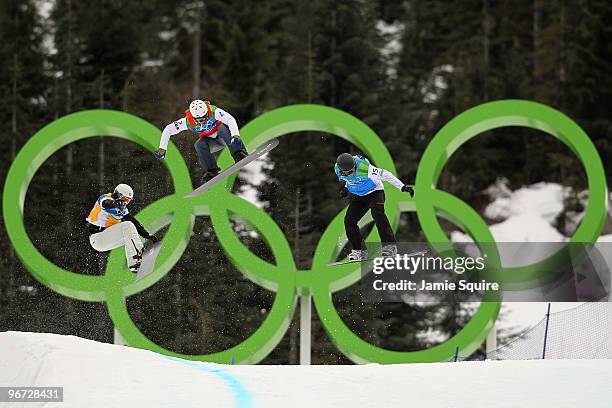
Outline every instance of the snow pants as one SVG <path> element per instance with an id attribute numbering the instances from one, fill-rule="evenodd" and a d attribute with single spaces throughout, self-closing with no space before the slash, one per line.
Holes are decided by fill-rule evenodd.
<path id="1" fill-rule="evenodd" d="M 230 149 L 232 156 L 236 160 L 236 153 L 240 151 L 247 151 L 241 139 L 234 139 L 233 143 L 228 126 L 222 123 L 217 129 L 217 135 L 215 138 L 205 137 L 201 137 L 194 145 L 200 165 L 204 170 L 205 172 L 212 171 L 218 171 L 220 170 L 213 154 L 221 150 L 226 146 Z"/>
<path id="2" fill-rule="evenodd" d="M 139 258 L 142 254 L 143 250 L 143 244 L 136 228 L 132 222 L 126 221 L 111 226 L 100 232 L 90 235 L 89 239 L 91 245 L 96 251 L 105 252 L 119 247 L 124 246 L 126 255 L 128 268 L 140 262 Z"/>
<path id="3" fill-rule="evenodd" d="M 351 195 L 351 200 L 344 219 L 346 234 L 353 250 L 362 250 L 366 248 L 359 228 L 358 223 L 365 214 L 370 210 L 376 226 L 382 244 L 391 243 L 395 243 L 396 239 L 388 219 L 385 213 L 384 208 L 385 197 L 384 190 L 376 190 L 364 196 Z"/>

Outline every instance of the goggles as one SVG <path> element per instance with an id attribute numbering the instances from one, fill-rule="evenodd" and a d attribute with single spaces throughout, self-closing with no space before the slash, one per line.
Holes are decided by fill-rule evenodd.
<path id="1" fill-rule="evenodd" d="M 206 123 L 208 119 L 208 116 L 205 116 L 201 117 L 194 117 L 194 119 L 198 124 L 202 125 Z"/>
<path id="2" fill-rule="evenodd" d="M 122 201 L 125 205 L 129 204 L 131 202 L 131 198 L 130 198 L 119 193 L 114 194 L 116 195 L 115 199 Z"/>
<path id="3" fill-rule="evenodd" d="M 348 170 L 344 170 L 340 169 L 340 174 L 344 176 L 348 176 L 352 174 L 354 172 L 355 168 L 355 166 L 352 167 L 352 168 Z"/>

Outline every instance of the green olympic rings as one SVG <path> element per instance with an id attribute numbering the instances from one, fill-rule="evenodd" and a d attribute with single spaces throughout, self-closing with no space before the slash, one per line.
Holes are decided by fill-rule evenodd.
<path id="1" fill-rule="evenodd" d="M 607 211 L 607 185 L 604 168 L 597 150 L 588 136 L 576 123 L 562 113 L 545 105 L 533 102 L 520 100 L 504 100 L 483 104 L 463 112 L 448 123 L 438 132 L 427 148 L 422 157 L 416 178 L 419 194 L 419 206 L 418 217 L 428 242 L 444 242 L 448 239 L 436 219 L 436 207 L 443 204 L 448 208 L 454 208 L 452 213 L 441 212 L 454 221 L 472 219 L 467 228 L 470 235 L 483 237 L 478 242 L 485 251 L 496 251 L 495 245 L 485 245 L 494 242 L 487 225 L 471 207 L 456 197 L 436 189 L 437 180 L 447 160 L 461 145 L 482 132 L 505 126 L 522 126 L 539 130 L 555 137 L 568 146 L 577 156 L 585 168 L 588 182 L 589 199 L 584 218 L 575 233 L 569 240 L 573 243 L 594 243 L 602 231 Z M 561 251 L 544 260 L 527 266 L 507 268 L 496 275 L 499 282 L 505 283 L 506 288 L 528 288 L 543 282 L 544 275 L 552 275 L 563 269 L 554 266 L 568 261 Z"/>
<path id="2" fill-rule="evenodd" d="M 106 301 L 112 320 L 124 338 L 130 345 L 184 358 L 226 363 L 233 358 L 239 363 L 255 363 L 262 360 L 280 341 L 288 328 L 298 295 L 312 294 L 318 314 L 332 340 L 343 353 L 356 362 L 389 363 L 448 360 L 458 346 L 465 354 L 474 351 L 481 343 L 497 317 L 500 305 L 497 298 L 487 298 L 467 325 L 456 335 L 441 345 L 417 352 L 396 352 L 382 349 L 367 343 L 351 332 L 338 315 L 331 299 L 331 294 L 356 282 L 360 276 L 359 268 L 353 264 L 329 269 L 325 264 L 338 255 L 340 237 L 344 235 L 342 221 L 345 210 L 334 219 L 324 233 L 316 249 L 311 270 L 298 270 L 295 266 L 289 244 L 277 224 L 262 210 L 231 193 L 234 175 L 225 186 L 219 184 L 206 194 L 192 198 L 184 198 L 192 188 L 186 167 L 174 145 L 170 146 L 166 162 L 175 186 L 175 193 L 150 205 L 139 214 L 139 219 L 154 232 L 170 223 L 154 272 L 141 281 L 135 281 L 133 276 L 126 268 L 121 249 L 112 251 L 104 276 L 84 276 L 61 269 L 44 258 L 28 238 L 23 223 L 23 205 L 28 186 L 35 172 L 48 157 L 65 145 L 83 138 L 105 135 L 125 138 L 141 145 L 148 150 L 154 150 L 160 131 L 145 121 L 125 113 L 110 111 L 87 111 L 64 117 L 45 127 L 32 137 L 19 153 L 8 174 L 3 196 L 3 209 L 8 233 L 18 255 L 26 267 L 39 281 L 57 292 L 77 299 L 91 301 Z M 148 288 L 168 273 L 181 256 L 191 235 L 194 219 L 198 215 L 209 215 L 223 250 L 240 271 L 257 284 L 276 292 L 274 304 L 263 324 L 245 341 L 227 350 L 214 354 L 194 356 L 175 353 L 160 347 L 145 337 L 131 319 L 127 310 L 126 297 Z M 243 128 L 242 136 L 250 149 L 273 138 L 300 131 L 317 131 L 330 133 L 352 142 L 379 166 L 395 172 L 392 160 L 383 143 L 373 131 L 357 118 L 336 109 L 315 105 L 295 105 L 275 110 L 258 117 Z M 477 242 L 491 242 L 491 236 L 480 217 L 463 202 L 450 196 L 440 198 L 443 193 L 433 189 L 443 162 L 429 180 L 419 171 L 417 177 L 418 201 L 407 200 L 396 191 L 390 191 L 386 205 L 393 227 L 397 226 L 400 211 L 417 211 L 428 239 L 434 236 L 444 243 L 448 239 L 431 233 L 438 229 L 435 212 L 448 216 L 468 231 Z M 268 263 L 251 253 L 235 236 L 229 218 L 239 218 L 256 228 L 273 252 L 275 264 Z M 220 158 L 221 166 L 230 165 L 230 155 L 225 151 Z M 422 209 L 434 212 L 433 220 L 421 214 Z M 432 146 L 441 137 L 442 131 L 432 140 Z M 372 233 L 367 240 L 376 240 Z M 513 101 L 518 105 L 527 102 Z"/>
<path id="3" fill-rule="evenodd" d="M 126 114 L 105 110 L 93 110 L 68 115 L 46 126 L 35 134 L 19 152 L 8 172 L 3 194 L 3 214 L 8 235 L 21 261 L 34 277 L 49 288 L 65 296 L 87 301 L 101 301 L 106 299 L 106 294 L 112 290 L 121 289 L 125 282 L 113 280 L 110 276 L 90 276 L 69 272 L 48 261 L 36 248 L 28 236 L 23 221 L 23 208 L 28 186 L 39 167 L 54 153 L 64 146 L 76 141 L 90 137 L 107 135 L 129 140 L 141 145 L 148 150 L 154 149 L 160 132 L 145 120 Z M 187 168 L 175 147 L 171 145 L 168 166 L 177 192 L 187 192 L 192 189 Z M 182 232 L 184 234 L 190 230 L 185 224 L 177 223 L 172 225 L 169 232 L 173 237 Z"/>

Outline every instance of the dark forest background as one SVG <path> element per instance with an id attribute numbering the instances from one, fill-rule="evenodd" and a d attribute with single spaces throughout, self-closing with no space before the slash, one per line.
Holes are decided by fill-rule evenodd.
<path id="1" fill-rule="evenodd" d="M 546 103 L 569 115 L 591 136 L 606 164 L 612 157 L 612 3 L 605 0 L 466 0 L 460 1 L 270 0 L 172 0 L 124 1 L 102 0 L 0 0 L 0 176 L 3 182 L 13 158 L 28 139 L 44 125 L 68 113 L 94 108 L 117 109 L 141 116 L 160 128 L 180 117 L 193 97 L 208 99 L 232 113 L 242 125 L 270 109 L 295 103 L 317 103 L 340 108 L 362 119 L 377 132 L 389 148 L 401 179 L 412 182 L 423 150 L 439 128 L 462 111 L 486 101 L 517 97 Z M 224 255 L 207 218 L 198 218 L 188 249 L 173 271 L 150 289 L 128 299 L 131 315 L 147 336 L 171 350 L 188 353 L 208 353 L 223 350 L 243 340 L 262 323 L 275 295 L 245 280 Z M 36 174 L 25 201 L 26 227 L 37 246 L 50 260 L 74 273 L 100 274 L 98 257 L 89 246 L 83 222 L 97 195 L 124 181 L 136 190 L 135 212 L 173 191 L 164 166 L 140 147 L 111 138 L 97 138 L 72 144 L 53 155 Z M 327 223 L 347 204 L 338 199 L 332 166 L 337 154 L 354 148 L 344 142 L 326 135 L 287 135 L 269 156 L 265 182 L 257 186 L 259 199 L 285 232 L 299 267 L 308 268 L 314 248 Z M 445 168 L 439 186 L 481 210 L 488 199 L 482 190 L 504 176 L 512 188 L 540 181 L 558 182 L 578 193 L 586 187 L 584 170 L 569 149 L 546 134 L 519 128 L 505 128 L 482 135 L 460 150 Z M 113 342 L 113 328 L 104 304 L 75 301 L 56 294 L 34 280 L 16 258 L 4 228 L 0 228 L 0 330 L 47 331 Z M 434 306 L 394 304 L 362 305 L 355 287 L 334 295 L 335 304 L 350 327 L 369 342 L 394 350 L 416 350 L 444 340 L 458 331 L 472 312 L 465 305 L 445 300 Z M 334 348 L 315 317 L 313 363 L 345 363 L 349 361 Z M 266 363 L 297 363 L 298 318 Z M 173 137 L 189 165 L 194 183 L 201 178 L 190 134 Z M 404 214 L 398 235 L 402 241 L 421 238 L 416 216 Z M 268 251 L 244 226 L 235 226 L 242 240 L 264 254 Z M 581 203 L 570 195 L 567 208 L 576 211 Z M 563 214 L 557 226 L 563 228 Z"/>

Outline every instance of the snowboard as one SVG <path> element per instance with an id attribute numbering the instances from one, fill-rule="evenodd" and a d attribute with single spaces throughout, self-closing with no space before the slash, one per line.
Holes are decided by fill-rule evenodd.
<path id="1" fill-rule="evenodd" d="M 336 262 L 328 263 L 325 265 L 330 266 L 335 266 L 349 264 L 354 263 L 358 263 L 372 261 L 379 257 L 375 257 L 373 258 L 369 258 L 364 260 L 356 261 L 351 261 L 345 260 Z M 422 250 L 407 254 L 406 255 L 410 257 L 415 256 L 427 253 L 430 250 Z"/>
<path id="2" fill-rule="evenodd" d="M 276 147 L 280 143 L 276 138 L 269 141 L 241 160 L 228 168 L 212 179 L 203 184 L 187 195 L 186 197 L 191 198 L 199 195 L 205 192 L 223 180 L 253 161 L 267 153 Z"/>
<path id="3" fill-rule="evenodd" d="M 159 254 L 161 248 L 162 242 L 158 242 L 145 249 L 142 256 L 141 266 L 136 276 L 136 280 L 139 280 L 150 274 L 153 271 L 156 259 Z"/>

